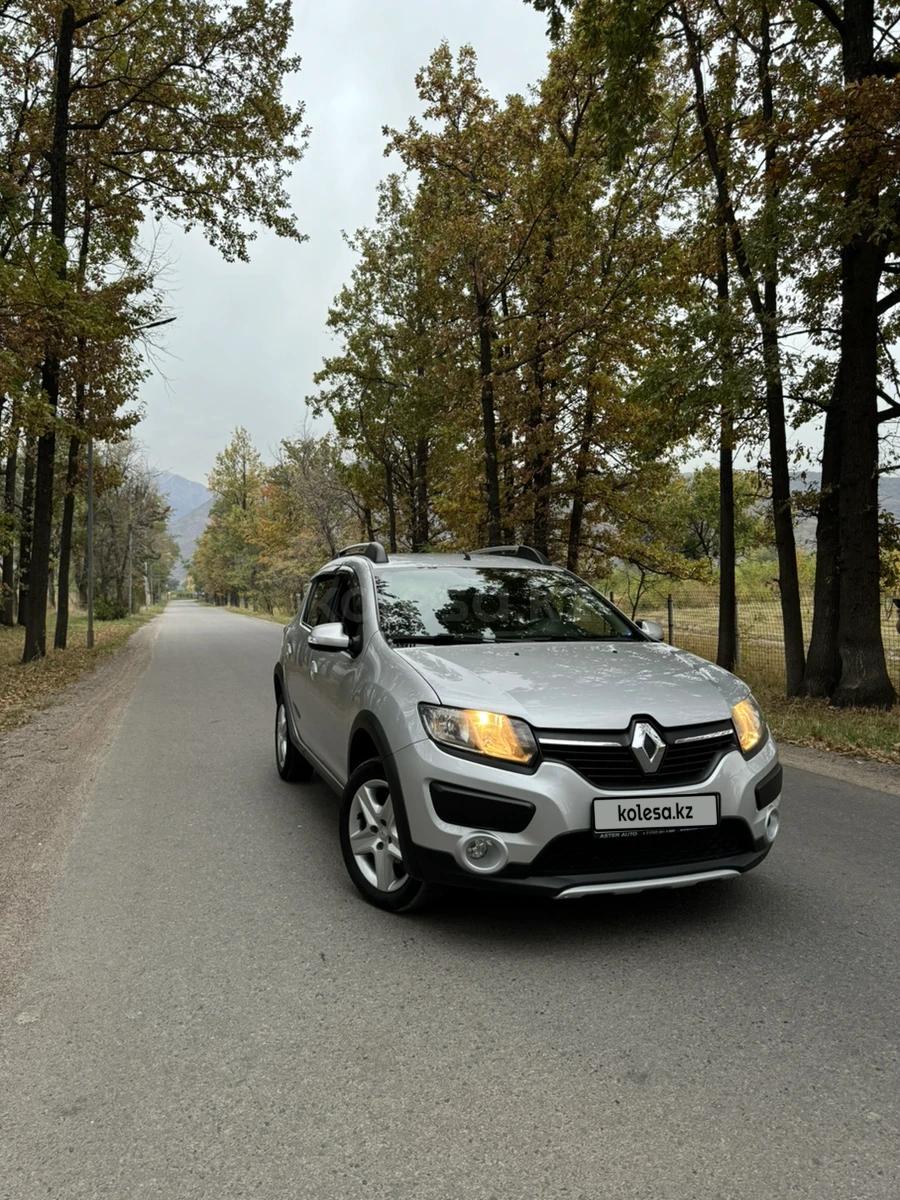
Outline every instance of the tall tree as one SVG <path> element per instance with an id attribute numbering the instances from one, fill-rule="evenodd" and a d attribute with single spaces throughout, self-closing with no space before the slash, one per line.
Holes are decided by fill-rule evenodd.
<path id="1" fill-rule="evenodd" d="M 869 0 L 714 0 L 625 3 L 621 0 L 530 0 L 548 15 L 551 33 L 558 37 L 572 12 L 579 42 L 588 56 L 601 54 L 612 82 L 601 118 L 614 130 L 613 143 L 626 146 L 655 111 L 661 72 L 680 60 L 693 94 L 693 111 L 728 238 L 731 271 L 749 299 L 758 324 L 768 415 L 771 470 L 789 689 L 830 695 L 837 704 L 891 704 L 894 694 L 885 667 L 879 607 L 878 528 L 879 426 L 900 414 L 889 336 L 879 324 L 900 300 L 900 288 L 882 282 L 898 247 L 897 131 L 900 126 L 900 19 L 892 7 Z M 803 675 L 803 634 L 796 594 L 796 574 L 785 419 L 787 393 L 797 391 L 797 377 L 785 383 L 791 351 L 783 308 L 827 275 L 831 252 L 840 296 L 834 321 L 811 322 L 810 332 L 832 364 L 833 386 L 826 401 L 818 532 L 816 610 L 808 668 Z M 722 131 L 728 121 L 739 122 L 753 171 L 731 182 L 722 152 Z M 731 112 L 719 110 L 716 79 L 730 43 L 736 45 L 741 83 Z"/>
<path id="2" fill-rule="evenodd" d="M 898 135 L 900 56 L 897 14 L 888 13 L 879 21 L 874 0 L 846 0 L 842 6 L 818 0 L 812 4 L 839 46 L 843 86 L 838 105 L 842 128 L 839 140 L 842 211 L 839 221 L 840 287 L 840 346 L 834 393 L 826 422 L 823 461 L 828 467 L 828 506 L 836 504 L 839 550 L 837 569 L 837 654 L 840 672 L 831 696 L 835 704 L 890 706 L 896 697 L 886 667 L 881 631 L 879 564 L 879 318 L 900 300 L 897 288 L 879 299 L 887 256 L 900 245 L 900 190 L 897 185 L 896 140 Z M 825 578 L 820 590 L 826 594 L 829 580 Z M 887 45 L 886 55 L 876 47 Z"/>
<path id="3" fill-rule="evenodd" d="M 3 541 L 2 574 L 0 578 L 0 623 L 11 627 L 15 621 L 15 571 L 16 489 L 20 435 L 18 406 L 13 402 L 9 407 L 9 417 L 5 440 L 6 453 L 4 471 L 3 508 Z"/>
<path id="4" fill-rule="evenodd" d="M 122 200 L 189 224 L 198 224 L 227 257 L 246 256 L 251 222 L 265 225 L 286 236 L 299 236 L 287 209 L 285 175 L 302 150 L 302 109 L 280 101 L 283 79 L 298 63 L 286 50 L 291 21 L 289 5 L 280 0 L 250 0 L 230 6 L 166 0 L 133 13 L 123 0 L 92 10 L 68 3 L 60 11 L 52 44 L 53 68 L 48 102 L 52 117 L 46 143 L 53 274 L 57 284 L 56 304 L 62 317 L 71 289 L 68 278 L 70 218 L 68 179 L 70 170 L 90 159 L 101 173 L 118 180 Z M 33 595 L 44 594 L 48 585 L 53 510 L 56 424 L 63 359 L 70 352 L 71 334 L 64 322 L 47 332 L 41 376 L 45 407 L 38 445 L 31 571 Z M 26 660 L 44 654 L 46 613 L 41 603 L 29 609 L 24 656 Z"/>
<path id="5" fill-rule="evenodd" d="M 318 374 L 317 407 L 330 411 L 343 444 L 357 459 L 353 469 L 373 530 L 383 521 L 389 544 L 420 545 L 424 518 L 430 539 L 471 546 L 490 537 L 523 538 L 552 553 L 563 547 L 571 565 L 577 564 L 584 539 L 594 544 L 596 526 L 612 527 L 626 486 L 643 495 L 643 481 L 686 431 L 679 404 L 638 386 L 649 362 L 654 362 L 685 299 L 675 270 L 679 241 L 667 228 L 677 203 L 666 155 L 673 111 L 662 114 L 653 138 L 613 177 L 590 111 L 600 91 L 597 70 L 586 69 L 567 45 L 554 50 L 546 77 L 529 100 L 510 96 L 502 107 L 487 99 L 470 49 L 455 57 L 442 45 L 417 79 L 429 126 L 414 121 L 388 138 L 410 172 L 383 185 L 377 225 L 351 240 L 360 260 L 331 310 L 330 323 L 343 343 Z M 471 486 L 474 463 L 480 464 L 480 494 Z"/>

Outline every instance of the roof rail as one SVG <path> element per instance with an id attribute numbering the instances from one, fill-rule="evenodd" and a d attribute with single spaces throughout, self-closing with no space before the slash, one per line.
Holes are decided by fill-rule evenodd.
<path id="1" fill-rule="evenodd" d="M 337 551 L 337 557 L 343 557 L 351 555 L 358 555 L 368 558 L 373 562 L 381 564 L 389 561 L 388 556 L 382 544 L 376 541 L 354 544 Z"/>
<path id="2" fill-rule="evenodd" d="M 516 545 L 506 545 L 490 546 L 471 551 L 472 554 L 514 557 L 525 559 L 544 565 L 552 565 L 550 559 L 540 551 L 526 545 L 520 544 Z"/>

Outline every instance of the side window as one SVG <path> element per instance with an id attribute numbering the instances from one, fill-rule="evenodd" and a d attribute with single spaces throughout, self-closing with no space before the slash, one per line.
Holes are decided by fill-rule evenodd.
<path id="1" fill-rule="evenodd" d="M 340 615 L 337 610 L 337 602 L 342 586 L 341 576 L 334 575 L 317 579 L 312 584 L 303 617 L 303 621 L 311 627 L 340 620 Z"/>

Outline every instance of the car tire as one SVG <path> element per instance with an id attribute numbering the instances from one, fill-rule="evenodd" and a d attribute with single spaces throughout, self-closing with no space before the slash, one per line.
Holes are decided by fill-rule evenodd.
<path id="1" fill-rule="evenodd" d="M 297 749 L 291 738 L 284 698 L 280 693 L 277 698 L 275 728 L 275 753 L 276 767 L 282 780 L 289 782 L 307 782 L 313 777 L 314 769 Z"/>
<path id="2" fill-rule="evenodd" d="M 340 844 L 346 868 L 354 885 L 368 902 L 383 910 L 399 913 L 422 907 L 432 896 L 432 888 L 407 873 L 397 828 L 394 790 L 381 761 L 374 759 L 361 764 L 352 774 L 344 790 L 340 811 Z"/>

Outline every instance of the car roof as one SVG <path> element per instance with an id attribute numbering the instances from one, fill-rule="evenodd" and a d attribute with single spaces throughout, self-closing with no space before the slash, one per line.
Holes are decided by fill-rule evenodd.
<path id="1" fill-rule="evenodd" d="M 546 571 L 563 571 L 559 566 L 538 563 L 526 558 L 513 555 L 480 554 L 476 552 L 465 552 L 443 553 L 439 552 L 423 553 L 391 552 L 387 563 L 373 563 L 363 555 L 346 555 L 333 559 L 320 569 L 333 568 L 351 561 L 364 561 L 380 572 L 389 570 L 393 567 L 413 566 L 432 567 L 484 567 Z"/>

